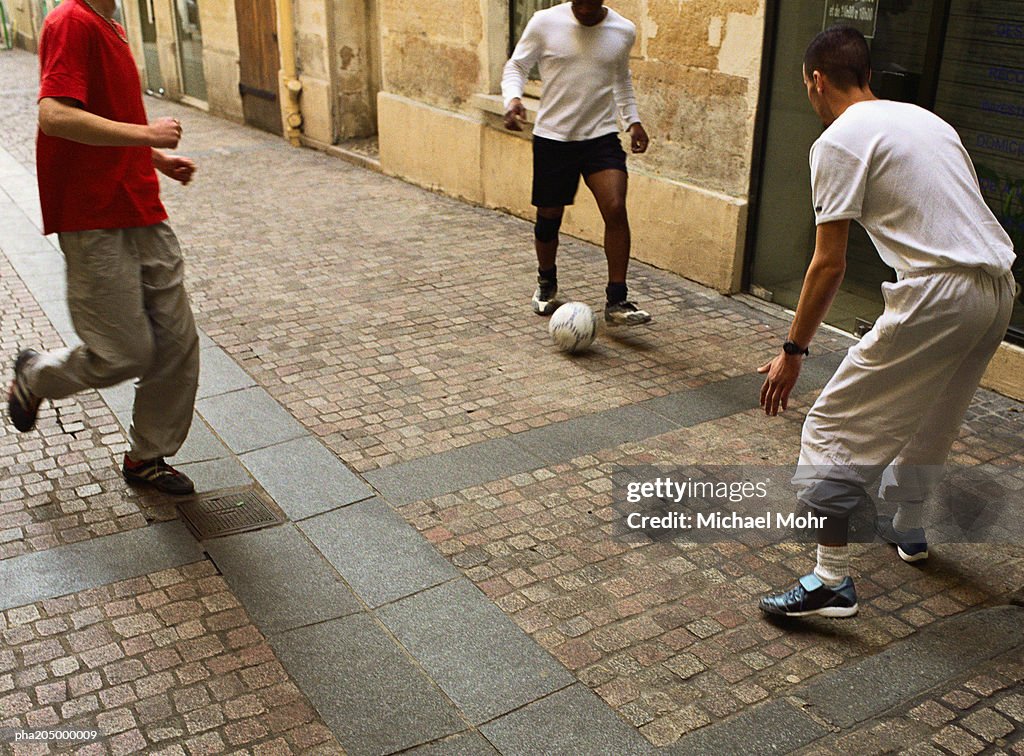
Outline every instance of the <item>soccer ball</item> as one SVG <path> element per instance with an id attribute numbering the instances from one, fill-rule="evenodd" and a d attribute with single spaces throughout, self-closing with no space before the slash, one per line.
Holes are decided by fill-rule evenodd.
<path id="1" fill-rule="evenodd" d="M 555 345 L 561 350 L 571 353 L 576 353 L 586 350 L 594 341 L 597 331 L 597 319 L 590 307 L 582 302 L 569 302 L 560 306 L 551 317 L 549 323 L 549 332 Z"/>

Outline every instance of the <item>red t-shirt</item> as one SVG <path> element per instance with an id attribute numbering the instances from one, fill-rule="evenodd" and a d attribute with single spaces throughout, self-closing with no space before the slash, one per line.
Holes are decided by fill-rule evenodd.
<path id="1" fill-rule="evenodd" d="M 96 229 L 147 226 L 163 221 L 167 216 L 159 197 L 159 182 L 153 167 L 151 147 L 96 147 L 37 132 L 37 173 L 45 234 Z M 39 98 L 60 97 L 76 99 L 87 111 L 117 122 L 147 124 L 138 74 L 128 45 L 103 18 L 80 0 L 65 0 L 46 17 L 39 43 L 41 78 Z"/>

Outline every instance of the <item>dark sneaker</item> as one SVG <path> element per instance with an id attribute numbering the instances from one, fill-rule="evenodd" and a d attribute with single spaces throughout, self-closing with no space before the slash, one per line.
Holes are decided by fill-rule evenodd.
<path id="1" fill-rule="evenodd" d="M 558 305 L 557 298 L 557 282 L 542 277 L 538 277 L 538 286 L 532 298 L 532 307 L 535 313 L 539 315 L 550 315 L 556 310 Z"/>
<path id="2" fill-rule="evenodd" d="M 634 303 L 627 301 L 606 304 L 605 313 L 605 322 L 612 325 L 638 325 L 647 323 L 651 321 L 651 315 L 647 312 L 638 308 Z"/>
<path id="3" fill-rule="evenodd" d="M 122 470 L 125 479 L 129 484 L 144 485 L 149 485 L 166 494 L 180 496 L 193 494 L 195 490 L 194 485 L 191 479 L 165 462 L 163 458 L 159 458 L 138 462 L 132 462 L 126 454 Z"/>
<path id="4" fill-rule="evenodd" d="M 903 561 L 910 563 L 926 560 L 929 555 L 925 532 L 922 528 L 917 528 L 906 531 L 897 531 L 894 526 L 892 516 L 881 515 L 876 518 L 875 525 L 876 533 L 884 540 L 896 546 L 898 554 Z"/>
<path id="5" fill-rule="evenodd" d="M 26 349 L 21 351 L 17 356 L 14 367 L 14 375 L 9 389 L 8 404 L 8 413 L 13 424 L 18 431 L 25 432 L 30 431 L 35 425 L 42 399 L 33 395 L 28 388 L 24 375 L 24 368 L 39 355 L 35 350 Z"/>
<path id="6" fill-rule="evenodd" d="M 835 589 L 826 585 L 813 573 L 801 577 L 795 587 L 784 593 L 767 595 L 760 600 L 759 607 L 764 613 L 778 616 L 797 617 L 816 615 L 839 618 L 854 616 L 858 610 L 856 595 L 852 579 L 848 576 Z"/>

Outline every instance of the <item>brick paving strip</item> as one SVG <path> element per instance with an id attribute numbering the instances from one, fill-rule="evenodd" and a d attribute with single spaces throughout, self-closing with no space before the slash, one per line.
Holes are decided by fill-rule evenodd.
<path id="1" fill-rule="evenodd" d="M 200 286 L 194 287 L 200 318 L 217 341 L 203 337 L 203 374 L 196 429 L 182 457 L 203 491 L 259 483 L 293 521 L 275 529 L 210 541 L 191 583 L 217 578 L 283 670 L 320 715 L 302 723 L 331 729 L 339 742 L 322 745 L 326 752 L 382 753 L 432 742 L 425 752 L 516 753 L 639 753 L 699 736 L 723 748 L 744 717 L 769 721 L 760 706 L 807 718 L 778 694 L 796 695 L 792 680 L 823 684 L 879 648 L 910 654 L 919 627 L 945 628 L 945 617 L 998 598 L 1021 584 L 1021 561 L 991 549 L 965 561 L 975 584 L 939 595 L 964 574 L 949 570 L 925 578 L 903 570 L 893 580 L 874 557 L 859 588 L 878 616 L 855 624 L 851 645 L 804 633 L 789 636 L 748 616 L 750 594 L 780 580 L 808 558 L 805 547 L 746 553 L 727 543 L 706 550 L 622 549 L 598 530 L 560 533 L 545 510 L 557 495 L 593 509 L 606 493 L 591 487 L 604 462 L 640 456 L 677 460 L 679 449 L 709 453 L 708 438 L 725 442 L 718 452 L 739 464 L 768 459 L 794 447 L 798 418 L 786 418 L 779 443 L 748 437 L 750 378 L 737 357 L 767 353 L 771 320 L 638 265 L 637 277 L 665 311 L 701 328 L 690 340 L 631 353 L 628 363 L 606 353 L 602 372 L 560 361 L 556 380 L 589 380 L 592 401 L 582 415 L 557 381 L 531 402 L 501 399 L 528 373 L 509 369 L 496 385 L 476 367 L 511 351 L 505 341 L 475 337 L 477 325 L 539 332 L 510 302 L 485 300 L 446 333 L 432 331 L 431 276 L 452 263 L 433 254 L 432 234 L 484 213 L 346 168 L 344 176 L 379 199 L 393 190 L 407 223 L 393 228 L 430 253 L 406 271 L 392 260 L 345 259 L 360 284 L 406 277 L 394 294 L 411 300 L 356 334 L 395 327 L 399 342 L 427 333 L 425 360 L 380 341 L 348 352 L 355 374 L 331 351 L 315 346 L 324 329 L 376 314 L 357 296 L 341 299 L 348 312 L 322 311 L 315 287 L 333 291 L 341 281 L 312 265 L 297 308 L 285 274 L 270 289 L 246 276 L 256 267 L 246 256 L 203 247 L 229 224 L 215 213 L 192 228 Z M 4 251 L 31 293 L 16 300 L 42 309 L 57 333 L 70 339 L 57 251 L 38 235 L 33 182 L 20 147 L 0 154 L 0 211 Z M 205 141 L 214 184 L 230 185 L 237 155 L 306 172 L 319 187 L 337 167 L 312 153 L 295 152 L 262 135 L 186 111 Z M 29 545 L 57 569 L 85 537 L 102 549 L 114 535 L 66 528 L 74 535 Z M 122 386 L 79 415 L 83 433 L 112 414 L 123 424 L 131 393 Z M 37 497 L 48 497 L 46 455 L 38 448 L 19 453 Z M 318 223 L 296 227 L 296 247 L 334 264 Z M 832 337 L 801 390 L 821 384 L 846 340 Z M 123 527 L 140 529 L 174 509 L 142 500 Z M 969 435 L 957 450 L 965 463 L 999 461 L 992 448 Z M 487 258 L 477 272 L 483 285 L 507 290 L 508 270 Z M 118 584 L 150 589 L 115 563 L 89 593 Z M 404 389 L 433 371 L 444 383 L 410 402 Z M 348 218 L 371 246 L 381 221 L 358 217 Z M 102 425 L 105 458 L 116 457 L 123 435 Z M 50 600 L 10 607 L 19 627 Z M 305 747 L 287 736 L 263 743 L 268 753 Z M 1020 461 L 1020 445 L 1003 438 L 1000 454 Z M 521 232 L 525 225 L 487 213 L 486 220 Z M 1016 711 L 1012 684 L 995 710 Z M 7 574 L 31 574 L 13 552 Z M 258 228 L 253 199 L 237 210 Z M 109 479 L 110 491 L 83 488 L 82 496 L 121 495 Z M 253 282 L 256 296 L 241 299 L 232 291 Z M 986 733 L 1006 729 L 984 710 Z M 210 633 L 222 632 L 213 615 L 199 623 Z M 1000 570 L 1000 582 L 984 590 L 976 586 Z M 327 191 L 306 197 L 312 204 L 332 201 Z M 230 150 L 217 143 L 221 129 L 230 134 Z M 178 113 L 177 106 L 157 102 L 152 109 Z M 304 218 L 316 218 L 317 208 L 300 207 Z M 591 584 L 609 592 L 595 602 Z"/>

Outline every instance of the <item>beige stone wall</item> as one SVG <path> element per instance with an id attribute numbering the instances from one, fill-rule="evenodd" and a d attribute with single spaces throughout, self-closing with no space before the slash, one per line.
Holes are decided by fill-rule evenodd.
<path id="1" fill-rule="evenodd" d="M 239 80 L 239 47 L 235 6 L 233 0 L 200 0 L 199 5 L 203 42 L 203 60 L 209 111 L 217 115 L 237 121 L 243 120 L 241 100 L 238 90 Z"/>
<path id="2" fill-rule="evenodd" d="M 334 10 L 332 26 L 333 50 L 331 69 L 335 84 L 336 133 L 340 139 L 374 135 L 377 129 L 376 92 L 379 86 L 379 36 L 376 32 L 376 0 L 332 0 Z"/>
<path id="3" fill-rule="evenodd" d="M 982 386 L 991 389 L 1018 400 L 1024 401 L 1024 381 L 1021 377 L 1024 373 L 1024 349 L 1007 343 L 1003 343 L 991 361 L 982 380 Z"/>
<path id="4" fill-rule="evenodd" d="M 335 142 L 334 103 L 334 89 L 330 71 L 334 42 L 330 32 L 333 6 L 324 0 L 295 0 L 294 5 L 294 23 L 297 75 L 302 84 L 301 102 L 304 134 L 312 139 L 329 144 Z M 282 104 L 286 95 L 282 92 Z"/>
<path id="5" fill-rule="evenodd" d="M 608 4 L 636 23 L 638 34 L 631 65 L 643 120 L 654 141 L 650 153 L 634 161 L 647 172 L 745 199 L 749 181 L 754 118 L 757 106 L 763 27 L 762 0 L 618 0 Z M 504 36 L 507 26 L 506 0 L 424 0 L 413 4 L 402 0 L 380 0 L 384 91 L 455 111 L 468 112 L 473 92 L 497 90 L 494 35 Z"/>
<path id="6" fill-rule="evenodd" d="M 33 52 L 37 52 L 38 38 L 38 30 L 42 24 L 42 16 L 38 7 L 38 3 L 33 0 L 9 0 L 5 6 L 10 14 L 10 20 L 15 46 Z"/>
<path id="7" fill-rule="evenodd" d="M 498 116 L 475 111 L 475 115 L 462 115 L 388 92 L 379 96 L 381 164 L 385 172 L 451 195 L 528 218 L 535 214 L 530 202 L 532 160 L 530 141 L 501 129 Z M 631 173 L 628 202 L 636 259 L 679 273 L 724 292 L 738 290 L 743 250 L 742 233 L 746 220 L 746 201 L 636 170 Z M 562 227 L 564 232 L 598 244 L 602 243 L 603 223 L 590 193 L 581 189 L 575 205 L 567 209 Z M 525 250 L 531 246 L 529 236 L 521 240 Z"/>
<path id="8" fill-rule="evenodd" d="M 760 72 L 764 9 L 763 0 L 618 0 L 608 4 L 636 23 L 638 33 L 631 63 L 641 116 L 653 141 L 649 154 L 631 157 L 630 211 L 637 257 L 723 291 L 739 290 Z M 529 218 L 534 212 L 529 205 L 530 161 L 529 144 L 502 129 L 498 118 L 481 111 L 475 92 L 498 92 L 508 25 L 507 0 L 379 0 L 383 88 L 380 133 L 382 167 L 392 174 Z M 599 242 L 602 225 L 588 193 L 582 191 L 577 206 L 567 213 L 564 228 L 570 233 Z M 418 105 L 430 106 L 428 143 L 438 150 L 436 156 L 413 156 L 426 139 Z M 481 132 L 469 141 L 480 148 L 479 157 L 466 158 L 467 119 Z M 477 182 L 464 177 L 479 161 L 483 174 Z M 407 119 L 393 127 L 386 122 L 386 114 Z"/>
<path id="9" fill-rule="evenodd" d="M 707 0 L 703 2 L 679 2 L 675 0 L 619 0 L 623 11 L 638 22 L 638 43 L 632 68 L 642 117 L 654 142 L 650 153 L 640 162 L 650 171 L 736 197 L 746 197 L 749 185 L 754 121 L 757 105 L 763 29 L 763 6 L 758 0 Z"/>
<path id="10" fill-rule="evenodd" d="M 471 96 L 487 85 L 480 49 L 483 42 L 485 0 L 423 0 L 419 2 L 404 0 L 378 0 L 381 41 L 382 90 L 455 111 L 468 111 Z"/>

